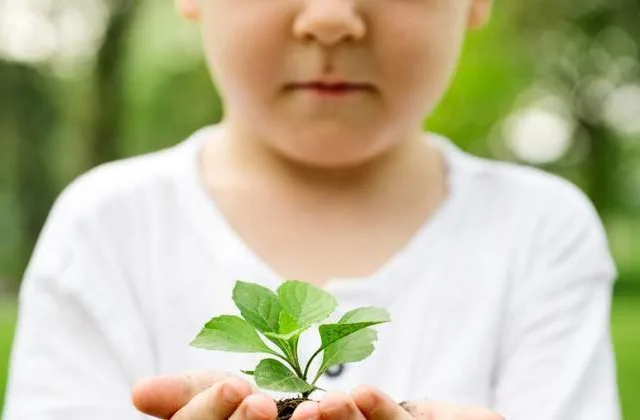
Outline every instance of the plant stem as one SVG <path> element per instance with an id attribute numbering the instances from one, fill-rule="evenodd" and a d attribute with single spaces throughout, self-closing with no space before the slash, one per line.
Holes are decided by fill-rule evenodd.
<path id="1" fill-rule="evenodd" d="M 296 365 L 296 364 L 291 361 L 288 354 L 286 355 L 282 355 L 272 350 L 271 354 L 281 359 L 287 363 L 299 376 L 301 376 L 300 369 Z"/>
<path id="2" fill-rule="evenodd" d="M 298 337 L 297 337 L 292 341 L 291 345 L 292 355 L 292 359 L 295 363 L 296 367 L 296 372 L 301 379 L 306 380 L 306 378 L 303 374 L 300 364 L 298 354 Z"/>
<path id="3" fill-rule="evenodd" d="M 309 372 L 309 369 L 313 360 L 322 352 L 323 348 L 321 346 L 311 357 L 307 363 L 307 364 L 305 367 L 303 375 L 303 379 L 307 380 L 306 379 Z"/>
<path id="4" fill-rule="evenodd" d="M 287 363 L 301 379 L 303 377 L 301 368 L 300 367 L 297 355 L 297 347 L 292 346 L 290 342 L 282 340 L 277 340 L 279 341 L 278 345 L 283 351 L 285 353 L 284 356 L 275 352 L 272 353 L 287 362 Z"/>
<path id="5" fill-rule="evenodd" d="M 292 362 L 291 364 L 290 364 L 296 374 L 299 378 L 302 378 L 302 372 L 300 368 L 297 364 Z"/>
<path id="6" fill-rule="evenodd" d="M 323 372 L 322 370 L 319 370 L 316 375 L 311 385 L 315 386 L 316 382 L 318 381 L 321 376 Z"/>

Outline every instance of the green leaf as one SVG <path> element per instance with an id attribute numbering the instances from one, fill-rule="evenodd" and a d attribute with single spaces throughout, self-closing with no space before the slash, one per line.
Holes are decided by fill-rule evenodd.
<path id="1" fill-rule="evenodd" d="M 277 295 L 269 289 L 259 285 L 252 283 L 237 281 L 233 291 L 233 300 L 243 316 L 248 322 L 261 331 L 266 332 L 278 332 L 280 312 L 280 307 Z"/>
<path id="2" fill-rule="evenodd" d="M 383 309 L 374 307 L 364 307 L 350 311 L 343 316 L 337 324 L 329 324 L 321 325 L 319 329 L 321 340 L 321 350 L 335 342 L 358 331 L 368 327 L 390 321 L 390 317 L 387 311 Z"/>
<path id="3" fill-rule="evenodd" d="M 249 370 L 241 370 L 241 372 L 247 375 L 254 375 L 255 371 Z"/>
<path id="4" fill-rule="evenodd" d="M 223 315 L 212 319 L 206 324 L 198 335 L 190 344 L 191 346 L 210 350 L 228 351 L 246 353 L 274 353 L 262 340 L 254 328 L 246 321 L 240 317 L 229 315 Z"/>
<path id="5" fill-rule="evenodd" d="M 308 327 L 314 323 L 326 319 L 334 310 L 337 304 L 336 300 L 333 296 L 321 289 L 304 282 L 296 281 L 287 281 L 280 286 L 277 292 L 281 308 L 293 316 L 299 326 L 302 328 Z"/>
<path id="6" fill-rule="evenodd" d="M 360 322 L 362 323 L 344 324 L 329 324 L 321 325 L 319 328 L 321 339 L 321 349 L 323 349 L 337 341 L 358 331 L 376 324 L 372 322 Z"/>
<path id="7" fill-rule="evenodd" d="M 270 339 L 280 347 L 282 348 L 282 343 L 279 341 L 283 341 L 287 342 L 294 338 L 298 337 L 301 333 L 305 331 L 308 327 L 302 328 L 299 327 L 294 317 L 285 311 L 280 312 L 280 332 L 278 333 L 264 332 L 265 336 Z"/>
<path id="8" fill-rule="evenodd" d="M 299 377 L 282 363 L 273 359 L 266 359 L 261 361 L 255 369 L 254 376 L 256 383 L 260 388 L 283 392 L 307 392 L 316 388 Z"/>
<path id="9" fill-rule="evenodd" d="M 377 333 L 370 328 L 366 328 L 351 334 L 341 339 L 326 347 L 323 356 L 323 361 L 318 371 L 317 378 L 333 366 L 346 363 L 358 362 L 370 356 L 374 350 L 374 343 L 377 339 Z"/>
<path id="10" fill-rule="evenodd" d="M 384 309 L 376 307 L 362 307 L 348 312 L 340 319 L 339 323 L 343 324 L 350 323 L 355 323 L 370 322 L 375 324 L 387 322 L 391 321 L 389 313 Z"/>
<path id="11" fill-rule="evenodd" d="M 293 362 L 294 354 L 293 348 L 295 344 L 289 341 L 299 336 L 304 329 L 300 329 L 297 324 L 297 323 L 293 317 L 285 311 L 281 311 L 279 317 L 279 333 L 273 332 L 262 332 L 266 337 L 280 348 L 291 362 Z"/>
<path id="12" fill-rule="evenodd" d="M 285 311 L 281 311 L 279 318 L 279 329 L 278 334 L 288 334 L 296 330 L 300 329 L 300 327 L 295 319 L 292 315 Z"/>

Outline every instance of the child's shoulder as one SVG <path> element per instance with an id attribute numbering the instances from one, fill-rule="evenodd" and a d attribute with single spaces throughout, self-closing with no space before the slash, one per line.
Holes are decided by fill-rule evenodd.
<path id="1" fill-rule="evenodd" d="M 536 199 L 551 203 L 559 201 L 563 203 L 574 202 L 585 204 L 589 199 L 585 193 L 576 184 L 556 174 L 535 167 L 527 166 L 522 164 L 484 159 L 478 159 L 482 164 L 482 169 L 478 178 L 478 184 L 486 183 L 497 191 L 502 191 L 511 195 L 527 197 L 533 200 Z"/>
<path id="2" fill-rule="evenodd" d="M 593 204 L 587 194 L 573 182 L 559 175 L 534 167 L 518 163 L 501 161 L 487 158 L 482 158 L 466 154 L 464 158 L 468 163 L 470 170 L 469 187 L 477 193 L 484 194 L 492 200 L 509 202 L 515 201 L 536 207 L 550 207 L 555 209 L 572 208 L 593 209 Z"/>
<path id="3" fill-rule="evenodd" d="M 466 200 L 467 208 L 474 209 L 474 213 L 480 213 L 479 217 L 496 217 L 517 220 L 521 223 L 543 219 L 556 226 L 579 222 L 585 227 L 599 225 L 600 221 L 594 205 L 586 193 L 574 183 L 556 174 L 534 167 L 522 164 L 475 156 L 456 147 L 450 141 L 445 143 L 451 162 L 460 174 L 457 178 Z"/>
<path id="4" fill-rule="evenodd" d="M 57 204 L 64 205 L 69 209 L 73 208 L 82 213 L 111 203 L 115 203 L 144 194 L 145 190 L 165 185 L 172 180 L 180 157 L 178 148 L 176 146 L 157 151 L 101 164 L 83 173 L 73 180 L 62 192 L 57 200 Z"/>
<path id="5" fill-rule="evenodd" d="M 93 228 L 103 226 L 99 229 L 106 230 L 114 226 L 125 226 L 135 215 L 131 214 L 134 210 L 138 213 L 155 209 L 159 210 L 166 204 L 158 201 L 175 199 L 179 187 L 179 171 L 183 168 L 185 143 L 180 143 L 174 146 L 136 156 L 121 159 L 101 164 L 83 173 L 70 182 L 58 196 L 50 211 L 45 229 L 66 230 L 70 232 L 89 226 Z"/>
<path id="6" fill-rule="evenodd" d="M 149 211 L 162 211 L 164 204 L 158 201 L 158 197 L 167 196 L 166 192 L 175 189 L 175 171 L 181 156 L 180 145 L 158 151 L 102 164 L 95 167 L 80 175 L 64 188 L 51 208 L 41 232 L 28 270 L 44 271 L 48 273 L 60 273 L 70 256 L 86 248 L 111 246 L 125 252 L 130 251 L 132 233 L 139 231 L 144 222 L 154 216 L 143 214 Z"/>
<path id="7" fill-rule="evenodd" d="M 557 226 L 578 222 L 585 226 L 599 225 L 600 221 L 594 205 L 586 193 L 571 181 L 553 173 L 537 168 L 522 164 L 477 157 L 462 152 L 461 159 L 466 161 L 468 169 L 467 188 L 471 195 L 475 197 L 478 203 L 489 203 L 488 207 L 494 210 L 502 209 L 504 213 L 512 212 L 521 217 L 542 218 Z"/>

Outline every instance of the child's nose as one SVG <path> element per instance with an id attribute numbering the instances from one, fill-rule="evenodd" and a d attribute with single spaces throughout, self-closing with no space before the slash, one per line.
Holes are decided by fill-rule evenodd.
<path id="1" fill-rule="evenodd" d="M 341 42 L 357 40 L 363 38 L 366 32 L 364 20 L 357 9 L 355 0 L 305 0 L 298 15 L 295 20 L 293 30 L 295 36 L 306 41 L 314 41 L 329 46 L 337 44 Z"/>

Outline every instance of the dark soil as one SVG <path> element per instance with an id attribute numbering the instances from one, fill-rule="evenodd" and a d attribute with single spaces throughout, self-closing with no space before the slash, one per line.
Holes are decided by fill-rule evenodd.
<path id="1" fill-rule="evenodd" d="M 305 401 L 310 401 L 306 398 L 301 398 L 292 398 L 280 400 L 276 401 L 278 412 L 278 420 L 289 420 L 295 410 L 301 403 Z"/>
<path id="2" fill-rule="evenodd" d="M 421 411 L 418 411 L 418 407 L 413 403 L 411 403 L 407 401 L 403 401 L 398 404 L 404 409 L 404 410 L 412 416 L 416 418 L 423 418 L 425 417 L 425 413 Z"/>
<path id="3" fill-rule="evenodd" d="M 408 401 L 403 401 L 398 404 L 404 409 L 404 410 L 411 414 L 413 414 L 413 411 L 414 407 L 412 407 Z"/>

